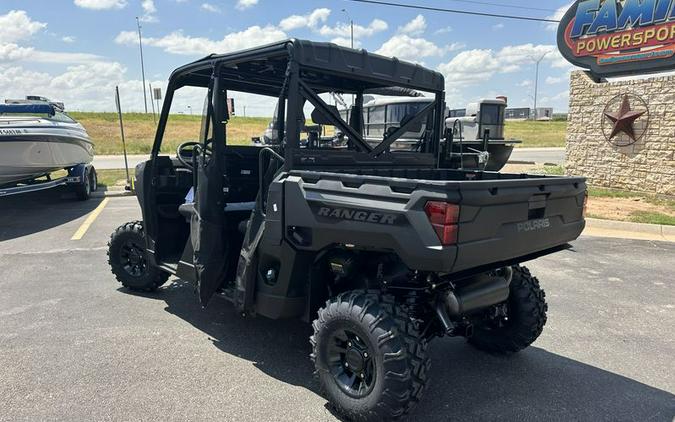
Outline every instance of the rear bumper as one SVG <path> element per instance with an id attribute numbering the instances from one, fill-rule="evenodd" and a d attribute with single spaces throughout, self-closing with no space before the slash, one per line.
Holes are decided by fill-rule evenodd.
<path id="1" fill-rule="evenodd" d="M 457 248 L 457 257 L 451 273 L 460 272 L 487 265 L 505 262 L 528 260 L 535 256 L 543 256 L 558 251 L 559 247 L 567 244 L 578 238 L 585 228 L 585 219 L 566 223 L 558 216 L 522 223 L 514 223 L 503 226 L 495 237 L 459 244 Z"/>

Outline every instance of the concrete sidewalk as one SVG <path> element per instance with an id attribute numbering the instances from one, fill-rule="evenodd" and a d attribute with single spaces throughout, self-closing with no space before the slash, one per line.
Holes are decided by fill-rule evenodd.
<path id="1" fill-rule="evenodd" d="M 591 218 L 586 219 L 587 225 L 583 234 L 590 236 L 644 240 L 649 240 L 675 242 L 675 226 L 626 222 Z"/>
<path id="2" fill-rule="evenodd" d="M 511 157 L 508 163 L 515 164 L 534 164 L 541 165 L 548 164 L 563 165 L 565 156 L 565 148 L 515 148 Z M 96 169 L 120 169 L 124 168 L 124 159 L 123 155 L 97 155 L 94 159 L 93 164 Z M 127 155 L 129 168 L 133 168 L 139 163 L 148 159 L 150 155 Z"/>
<path id="3" fill-rule="evenodd" d="M 546 164 L 561 165 L 564 163 L 565 157 L 565 148 L 514 148 L 513 152 L 509 160 L 509 164 L 531 164 L 542 165 Z"/>
<path id="4" fill-rule="evenodd" d="M 106 170 L 109 169 L 124 169 L 124 155 L 96 155 L 93 160 L 93 164 L 96 169 Z M 138 164 L 149 159 L 149 155 L 128 155 L 127 157 L 129 168 L 132 169 Z"/>

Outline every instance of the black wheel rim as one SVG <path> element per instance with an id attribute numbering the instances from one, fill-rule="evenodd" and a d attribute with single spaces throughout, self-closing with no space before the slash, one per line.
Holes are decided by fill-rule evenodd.
<path id="1" fill-rule="evenodd" d="M 330 372 L 339 388 L 348 395 L 354 398 L 361 398 L 366 396 L 371 392 L 376 380 L 375 363 L 372 352 L 364 340 L 350 329 L 338 329 L 331 336 L 327 352 L 328 363 Z"/>
<path id="2" fill-rule="evenodd" d="M 147 268 L 147 263 L 144 250 L 134 241 L 128 240 L 120 247 L 120 262 L 125 271 L 133 277 L 140 277 L 144 275 Z"/>

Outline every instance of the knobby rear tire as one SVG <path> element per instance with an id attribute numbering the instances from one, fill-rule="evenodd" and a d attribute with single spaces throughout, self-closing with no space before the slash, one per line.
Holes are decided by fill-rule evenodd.
<path id="1" fill-rule="evenodd" d="M 510 286 L 510 293 L 508 301 L 508 319 L 501 327 L 493 326 L 489 323 L 474 327 L 473 336 L 468 339 L 469 343 L 478 349 L 494 354 L 509 355 L 520 351 L 530 346 L 541 334 L 547 319 L 548 306 L 545 299 L 545 292 L 540 286 L 537 278 L 531 275 L 530 271 L 525 266 L 513 266 L 513 276 Z"/>
<path id="2" fill-rule="evenodd" d="M 337 413 L 351 420 L 366 421 L 393 420 L 406 414 L 418 403 L 425 389 L 430 366 L 430 360 L 427 355 L 427 341 L 422 337 L 417 323 L 411 319 L 401 306 L 396 303 L 393 296 L 382 295 L 376 291 L 349 291 L 327 301 L 324 307 L 318 311 L 318 317 L 313 323 L 314 334 L 310 338 L 312 349 L 311 359 L 314 363 L 323 394 L 333 406 Z M 365 397 L 354 398 L 341 389 L 331 371 L 327 356 L 332 332 L 346 328 L 357 333 L 373 353 L 375 380 L 371 390 Z"/>

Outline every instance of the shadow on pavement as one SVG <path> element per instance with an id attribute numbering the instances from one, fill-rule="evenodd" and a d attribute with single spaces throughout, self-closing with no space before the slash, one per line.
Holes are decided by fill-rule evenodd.
<path id="1" fill-rule="evenodd" d="M 78 201 L 73 194 L 66 188 L 62 187 L 42 191 L 16 195 L 0 198 L 0 242 L 44 231 L 77 219 L 89 213 L 100 204 L 103 198 L 92 198 L 87 201 Z"/>
<path id="2" fill-rule="evenodd" d="M 431 348 L 432 368 L 430 380 L 424 397 L 409 419 L 414 420 L 446 420 L 467 421 L 502 420 L 506 421 L 527 420 L 566 421 L 570 420 L 655 421 L 671 422 L 675 411 L 675 395 L 610 372 L 534 347 L 508 358 L 491 356 L 474 350 L 463 339 L 442 339 L 434 342 Z M 217 299 L 205 311 L 200 306 L 191 284 L 178 280 L 154 293 L 141 296 L 167 302 L 166 311 L 177 316 L 208 335 L 215 346 L 224 352 L 251 361 L 256 368 L 283 382 L 303 387 L 317 394 L 319 387 L 313 377 L 313 369 L 308 357 L 310 350 L 308 339 L 312 327 L 298 320 L 275 321 L 264 318 L 244 318 L 238 315 L 230 304 Z"/>

